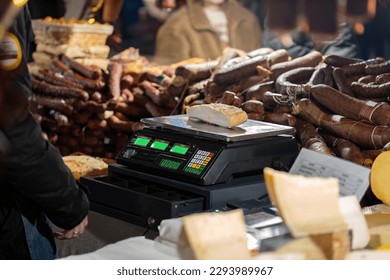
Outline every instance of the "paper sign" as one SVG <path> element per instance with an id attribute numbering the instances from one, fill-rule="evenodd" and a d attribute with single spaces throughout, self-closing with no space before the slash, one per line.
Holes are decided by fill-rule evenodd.
<path id="1" fill-rule="evenodd" d="M 333 156 L 327 155 L 303 148 L 302 148 L 299 154 L 290 170 L 290 173 L 308 176 L 325 177 L 334 177 L 339 179 L 340 191 L 340 195 L 343 196 L 356 195 L 359 201 L 361 201 L 369 186 L 370 169 L 346 160 Z"/>

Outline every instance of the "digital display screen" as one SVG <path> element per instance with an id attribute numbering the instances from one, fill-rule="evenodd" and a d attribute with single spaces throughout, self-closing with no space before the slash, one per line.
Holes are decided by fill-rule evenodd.
<path id="1" fill-rule="evenodd" d="M 160 150 L 164 150 L 168 147 L 169 143 L 170 142 L 166 142 L 161 140 L 156 140 L 152 143 L 151 148 Z"/>
<path id="2" fill-rule="evenodd" d="M 137 137 L 134 142 L 134 145 L 145 147 L 147 146 L 150 141 L 150 138 L 142 137 Z"/>
<path id="3" fill-rule="evenodd" d="M 176 170 L 180 167 L 181 162 L 180 161 L 176 161 L 168 159 L 163 159 L 160 163 L 159 167 L 163 167 L 171 169 Z"/>
<path id="4" fill-rule="evenodd" d="M 171 148 L 170 152 L 179 154 L 184 155 L 186 154 L 189 149 L 189 146 L 176 144 Z"/>

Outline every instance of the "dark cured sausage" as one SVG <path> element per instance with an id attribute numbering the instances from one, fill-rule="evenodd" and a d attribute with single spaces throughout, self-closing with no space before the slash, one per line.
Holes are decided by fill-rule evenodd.
<path id="1" fill-rule="evenodd" d="M 385 103 L 379 103 L 372 101 L 368 101 L 360 100 L 344 94 L 336 89 L 329 87 L 325 85 L 317 85 L 312 87 L 311 94 L 318 102 L 326 107 L 330 110 L 336 113 L 355 120 L 365 120 L 374 124 L 379 124 L 386 125 L 390 126 L 390 105 Z"/>

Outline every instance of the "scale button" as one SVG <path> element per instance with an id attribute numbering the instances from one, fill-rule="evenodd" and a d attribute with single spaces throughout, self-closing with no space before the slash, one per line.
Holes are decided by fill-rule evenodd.
<path id="1" fill-rule="evenodd" d="M 137 153 L 136 152 L 136 151 L 132 149 L 128 150 L 125 150 L 122 155 L 124 158 L 130 158 Z"/>

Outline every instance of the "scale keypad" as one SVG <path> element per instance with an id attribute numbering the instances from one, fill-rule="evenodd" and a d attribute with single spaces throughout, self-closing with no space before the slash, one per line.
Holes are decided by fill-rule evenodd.
<path id="1" fill-rule="evenodd" d="M 203 150 L 198 150 L 194 156 L 184 169 L 185 172 L 192 173 L 198 175 L 200 175 L 202 172 L 206 167 L 214 156 L 215 154 L 212 152 L 207 151 Z"/>

